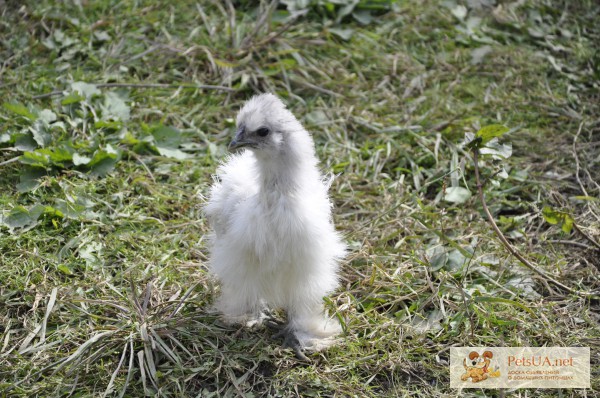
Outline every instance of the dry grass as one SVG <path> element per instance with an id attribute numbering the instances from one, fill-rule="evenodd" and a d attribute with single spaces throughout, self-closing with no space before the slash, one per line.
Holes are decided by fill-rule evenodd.
<path id="1" fill-rule="evenodd" d="M 17 206 L 81 204 L 72 215 L 46 211 L 29 229 L 0 227 L 0 388 L 6 396 L 458 396 L 448 383 L 449 346 L 588 346 L 592 348 L 592 390 L 561 390 L 560 396 L 598 396 L 600 368 L 600 269 L 600 192 L 597 155 L 600 132 L 598 97 L 598 6 L 593 2 L 504 2 L 491 8 L 469 9 L 469 16 L 482 19 L 472 31 L 439 2 L 397 2 L 392 10 L 365 27 L 350 18 L 335 26 L 335 16 L 312 13 L 285 20 L 283 10 L 265 2 L 258 9 L 246 2 L 129 3 L 106 0 L 73 4 L 50 1 L 6 4 L 0 24 L 0 87 L 5 101 L 54 111 L 69 126 L 51 132 L 52 146 L 65 140 L 81 151 L 109 144 L 119 149 L 120 158 L 105 177 L 93 178 L 85 168 L 53 164 L 34 191 L 17 191 L 27 166 L 11 159 L 23 153 L 14 137 L 27 134 L 27 119 L 4 107 L 0 112 L 0 203 L 4 220 Z M 250 330 L 225 327 L 208 310 L 216 288 L 206 271 L 205 224 L 200 209 L 216 165 L 225 152 L 236 110 L 252 93 L 268 90 L 281 95 L 314 135 L 323 169 L 338 174 L 332 187 L 336 222 L 352 249 L 343 269 L 341 289 L 326 301 L 344 322 L 344 343 L 303 362 L 281 348 L 268 329 Z M 451 183 L 453 153 L 461 167 L 460 183 L 476 191 L 472 160 L 460 145 L 465 132 L 493 122 L 516 129 L 505 138 L 513 144 L 513 156 L 502 162 L 510 177 L 486 185 L 486 200 L 502 232 L 527 260 L 573 290 L 596 293 L 586 297 L 567 293 L 523 266 L 505 250 L 486 221 L 475 195 L 462 205 L 443 201 L 444 191 Z M 72 81 L 125 86 L 101 86 L 101 96 L 88 107 L 65 109 L 63 94 L 34 97 L 67 89 Z M 111 92 L 126 92 L 130 119 L 118 126 L 95 127 L 93 113 L 106 112 L 104 98 Z M 151 133 L 156 125 L 173 126 L 183 132 L 177 147 L 189 155 L 183 160 L 164 155 Z M 579 229 L 567 234 L 546 222 L 540 212 L 545 205 L 570 213 Z M 471 391 L 460 396 L 559 396 L 558 390 Z M 484 179 L 496 172 L 496 165 L 489 161 L 481 165 Z M 489 44 L 491 51 L 479 60 L 473 51 Z M 338 28 L 354 31 L 348 42 L 340 38 Z M 228 90 L 199 87 L 224 85 Z"/>

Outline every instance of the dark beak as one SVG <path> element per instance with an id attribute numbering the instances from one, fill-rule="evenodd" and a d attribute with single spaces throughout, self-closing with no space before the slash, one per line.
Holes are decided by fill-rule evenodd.
<path id="1" fill-rule="evenodd" d="M 246 140 L 246 132 L 245 127 L 246 126 L 242 125 L 240 126 L 239 126 L 236 132 L 234 140 L 231 141 L 228 147 L 229 152 L 230 151 L 234 151 L 240 148 L 241 148 L 255 144 L 251 141 Z"/>

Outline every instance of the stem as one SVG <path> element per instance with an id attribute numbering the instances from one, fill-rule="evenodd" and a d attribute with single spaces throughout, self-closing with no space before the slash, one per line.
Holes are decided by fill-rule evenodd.
<path id="1" fill-rule="evenodd" d="M 579 228 L 576 223 L 573 223 L 573 226 L 575 230 L 583 236 L 597 248 L 595 249 L 600 249 L 600 244 L 594 240 L 594 239 Z"/>
<path id="2" fill-rule="evenodd" d="M 12 158 L 8 160 L 1 162 L 0 161 L 0 166 L 2 166 L 15 162 L 19 160 L 20 156 L 19 156 Z"/>
<path id="3" fill-rule="evenodd" d="M 113 88 L 117 87 L 134 88 L 173 88 L 196 89 L 208 89 L 225 91 L 232 92 L 236 90 L 228 87 L 216 85 L 201 85 L 179 84 L 150 83 L 149 83 L 100 83 L 95 85 L 99 88 Z M 60 89 L 49 93 L 37 95 L 32 97 L 34 99 L 40 99 L 59 95 L 63 93 Z"/>
<path id="4" fill-rule="evenodd" d="M 518 252 L 508 241 L 497 225 L 486 203 L 483 191 L 483 186 L 481 183 L 478 162 L 478 157 L 479 153 L 478 148 L 473 148 L 475 174 L 478 193 L 483 209 L 492 228 L 506 249 L 524 265 L 539 275 L 563 289 L 571 293 L 583 296 L 588 296 L 592 294 L 578 291 L 565 285 L 551 277 L 531 263 Z"/>

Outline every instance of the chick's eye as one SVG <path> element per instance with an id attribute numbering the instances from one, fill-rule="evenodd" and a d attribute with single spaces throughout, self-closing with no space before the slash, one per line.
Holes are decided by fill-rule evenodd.
<path id="1" fill-rule="evenodd" d="M 269 129 L 265 127 L 262 127 L 257 130 L 256 129 L 256 134 L 261 137 L 266 137 L 270 132 L 270 130 Z"/>

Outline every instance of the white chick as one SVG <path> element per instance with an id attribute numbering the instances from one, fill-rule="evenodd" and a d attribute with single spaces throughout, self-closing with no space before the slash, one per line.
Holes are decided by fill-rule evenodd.
<path id="1" fill-rule="evenodd" d="M 283 308 L 287 311 L 288 323 L 284 330 L 285 340 L 284 344 L 293 348 L 299 357 L 305 358 L 302 350 L 319 350 L 334 344 L 341 329 L 336 319 L 327 317 L 324 311 L 322 299 L 338 286 L 338 263 L 345 256 L 346 247 L 333 225 L 331 211 L 332 205 L 328 197 L 328 187 L 319 171 L 312 137 L 276 95 L 266 93 L 253 97 L 243 106 L 237 117 L 237 132 L 229 146 L 230 150 L 244 149 L 232 155 L 218 169 L 205 212 L 215 233 L 212 239 L 210 267 L 221 283 L 221 294 L 215 305 L 227 323 L 249 324 L 260 322 L 267 308 Z"/>

